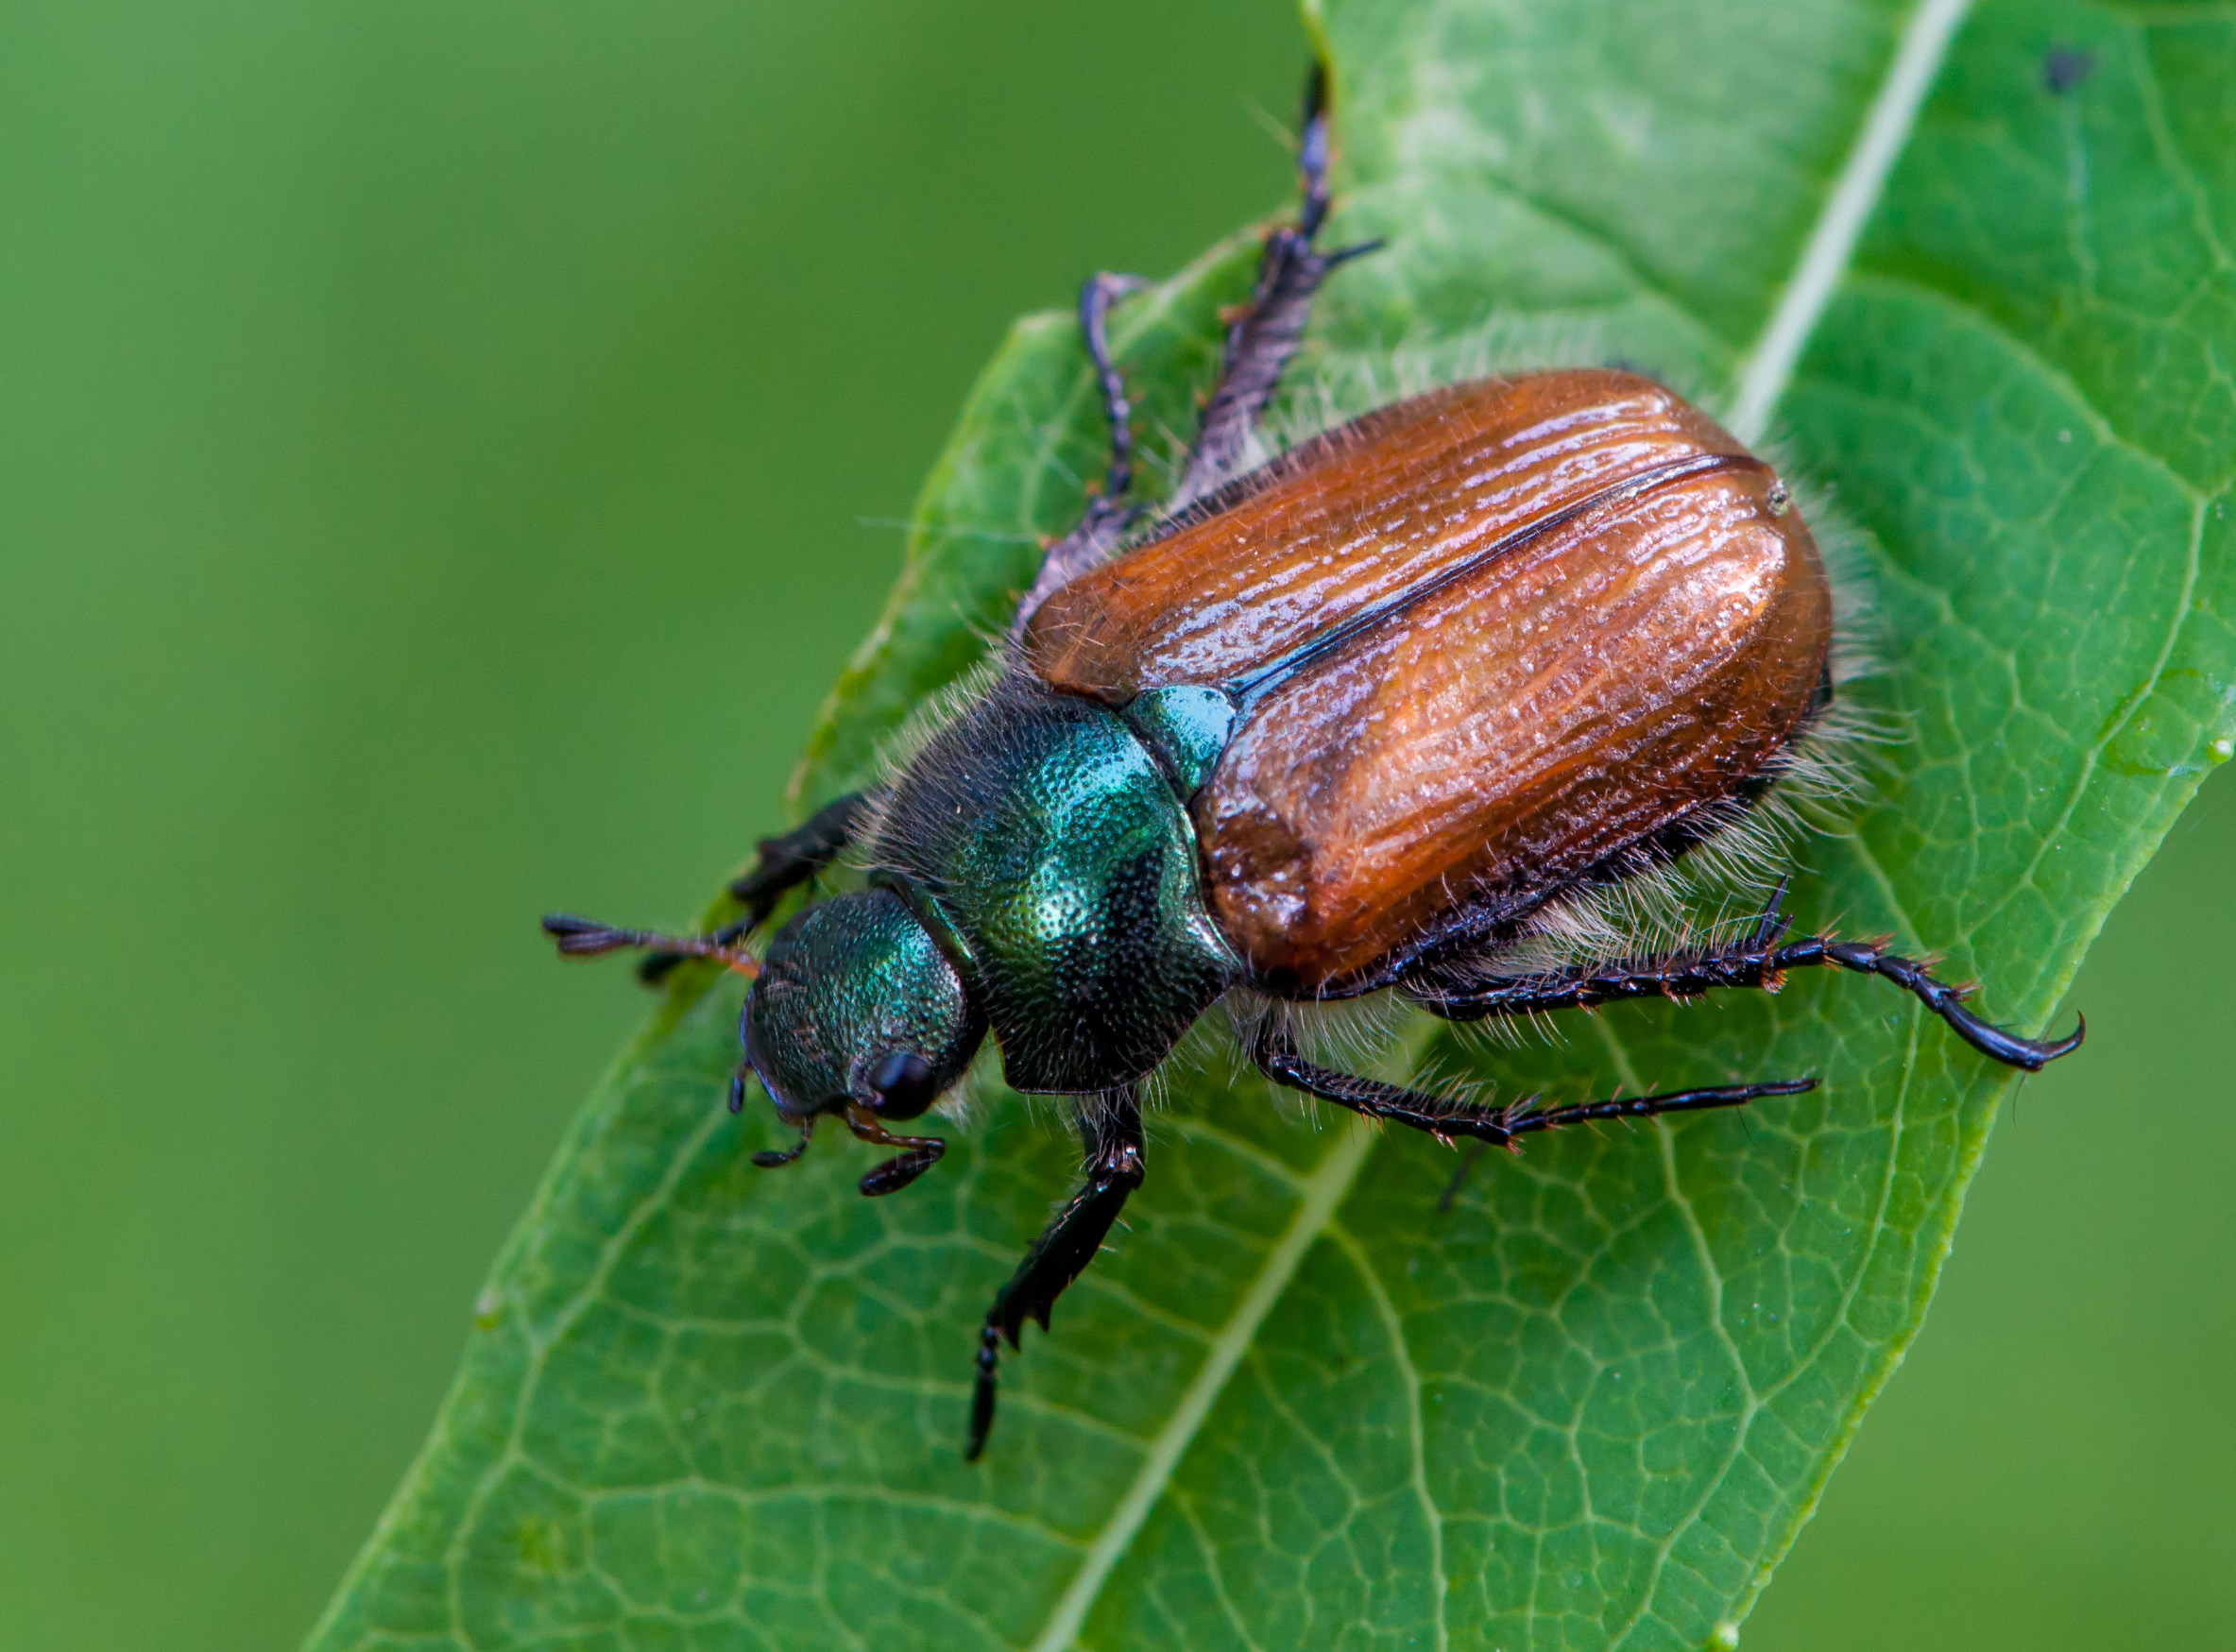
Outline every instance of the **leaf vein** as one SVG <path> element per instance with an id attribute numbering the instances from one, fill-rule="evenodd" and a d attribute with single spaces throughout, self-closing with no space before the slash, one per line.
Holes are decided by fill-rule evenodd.
<path id="1" fill-rule="evenodd" d="M 1393 1356 L 1399 1365 L 1408 1404 L 1409 1468 L 1412 1488 L 1425 1516 L 1430 1548 L 1430 1577 L 1435 1608 L 1435 1646 L 1442 1652 L 1450 1645 L 1447 1614 L 1448 1581 L 1445 1573 L 1442 1538 L 1442 1518 L 1427 1478 L 1425 1426 L 1422 1405 L 1423 1382 L 1410 1355 L 1403 1321 L 1367 1250 L 1339 1220 L 1329 1225 L 1328 1234 L 1350 1259 L 1366 1286 L 1390 1340 Z"/>
<path id="2" fill-rule="evenodd" d="M 568 1300 L 547 1332 L 539 1333 L 522 1321 L 522 1333 L 530 1347 L 504 1446 L 469 1494 L 445 1556 L 446 1598 L 454 1634 L 464 1646 L 476 1645 L 466 1626 L 463 1594 L 467 1546 L 493 1490 L 513 1467 L 533 1463 L 521 1447 L 526 1422 L 551 1351 L 601 1297 L 616 1265 L 648 1221 L 667 1205 L 687 1167 L 727 1122 L 726 1116 L 712 1108 L 672 1156 L 660 1178 L 606 1240 L 581 1288 Z"/>
<path id="3" fill-rule="evenodd" d="M 2130 454 L 2159 473 L 2186 499 L 2194 502 L 2210 496 L 2210 490 L 2193 484 L 2175 469 L 2168 459 L 2128 436 L 2101 410 L 2069 373 L 1996 317 L 1971 301 L 1910 275 L 1887 270 L 1853 271 L 1847 283 L 1852 290 L 1887 289 L 1934 302 L 1959 320 L 1993 336 L 1997 343 L 2032 369 L 2080 411 L 2092 434 L 2104 445 Z M 1830 386 L 1852 395 L 1863 395 L 1852 386 Z"/>
<path id="4" fill-rule="evenodd" d="M 1723 1320 L 1723 1278 L 1699 1218 L 1683 1187 L 1675 1156 L 1675 1133 L 1669 1118 L 1653 1119 L 1666 1199 L 1684 1225 L 1708 1298 L 1706 1324 L 1730 1364 L 1742 1397 L 1730 1445 L 1689 1510 L 1670 1526 L 1658 1541 L 1633 1613 L 1611 1643 L 1611 1652 L 1619 1652 L 1643 1622 L 1651 1616 L 1661 1578 L 1680 1538 L 1698 1524 L 1702 1512 L 1745 1452 L 1748 1431 L 1759 1405 L 1746 1364 Z M 1626 1048 L 1604 1016 L 1596 1018 L 1596 1028 L 1627 1088 L 1643 1090 L 1639 1075 Z"/>

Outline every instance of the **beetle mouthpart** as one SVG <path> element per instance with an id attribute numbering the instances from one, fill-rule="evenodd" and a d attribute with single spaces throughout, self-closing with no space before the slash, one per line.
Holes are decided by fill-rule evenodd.
<path id="1" fill-rule="evenodd" d="M 801 1124 L 797 1142 L 791 1149 L 782 1150 L 769 1150 L 756 1152 L 750 1161 L 758 1167 L 766 1169 L 778 1167 L 792 1164 L 805 1152 L 811 1140 L 813 1122 L 811 1118 Z"/>
<path id="2" fill-rule="evenodd" d="M 865 1197 L 881 1197 L 904 1188 L 940 1161 L 945 1150 L 945 1141 L 930 1141 L 926 1145 L 881 1163 L 862 1177 L 858 1184 L 860 1192 Z"/>
<path id="3" fill-rule="evenodd" d="M 940 1160 L 947 1145 L 944 1139 L 894 1134 L 861 1104 L 847 1106 L 843 1116 L 854 1136 L 867 1144 L 905 1150 L 897 1156 L 876 1167 L 860 1179 L 859 1188 L 863 1197 L 881 1197 L 909 1185 Z"/>

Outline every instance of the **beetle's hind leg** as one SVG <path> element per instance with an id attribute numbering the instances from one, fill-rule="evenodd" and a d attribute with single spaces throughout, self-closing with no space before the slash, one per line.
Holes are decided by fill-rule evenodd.
<path id="1" fill-rule="evenodd" d="M 1090 278 L 1082 288 L 1079 303 L 1081 328 L 1102 398 L 1109 445 L 1107 468 L 1101 487 L 1090 497 L 1083 520 L 1047 552 L 1037 576 L 1020 603 L 1011 634 L 1018 635 L 1036 608 L 1055 589 L 1110 557 L 1135 517 L 1135 508 L 1123 502 L 1134 480 L 1132 406 L 1109 348 L 1107 322 L 1110 305 L 1145 283 L 1137 277 L 1102 273 Z"/>
<path id="2" fill-rule="evenodd" d="M 1505 1108 L 1487 1108 L 1319 1066 L 1300 1058 L 1286 1035 L 1270 1022 L 1252 1043 L 1252 1060 L 1272 1082 L 1325 1099 L 1372 1118 L 1404 1125 L 1447 1142 L 1463 1137 L 1517 1150 L 1520 1136 L 1577 1124 L 1739 1106 L 1763 1098 L 1803 1093 L 1817 1086 L 1814 1079 L 1709 1087 L 1542 1109 L 1528 1101 Z"/>
<path id="3" fill-rule="evenodd" d="M 1399 984 L 1427 1011 L 1446 1020 L 1468 1021 L 1655 997 L 1687 1000 L 1716 988 L 1750 988 L 1777 992 L 1791 968 L 1828 966 L 1886 979 L 1911 994 L 1979 1052 L 2006 1064 L 2035 1072 L 2078 1047 L 2085 1034 L 2085 1020 L 2062 1039 L 2029 1039 L 1992 1025 L 1963 1007 L 1971 989 L 1941 981 L 1922 962 L 1891 953 L 1884 941 L 1844 942 L 1825 933 L 1787 941 L 1788 921 L 1778 910 L 1784 885 L 1750 931 L 1728 942 L 1655 958 L 1635 959 L 1473 983 L 1401 980 Z"/>
<path id="4" fill-rule="evenodd" d="M 1081 1110 L 1080 1123 L 1085 1152 L 1085 1183 L 1033 1243 L 1009 1281 L 999 1290 L 981 1329 L 965 1459 L 976 1460 L 984 1449 L 995 1417 L 1000 1343 L 1005 1337 L 1013 1349 L 1019 1348 L 1022 1327 L 1031 1319 L 1047 1331 L 1053 1303 L 1091 1262 L 1127 1201 L 1143 1180 L 1145 1165 L 1138 1092 L 1131 1086 L 1105 1098 L 1101 1107 Z"/>
<path id="5" fill-rule="evenodd" d="M 1266 240 L 1256 282 L 1246 307 L 1228 328 L 1220 378 L 1202 413 L 1198 434 L 1175 497 L 1182 504 L 1213 489 L 1239 468 L 1253 434 L 1302 338 L 1317 291 L 1329 273 L 1342 264 L 1377 248 L 1379 242 L 1367 242 L 1323 254 L 1314 245 L 1330 205 L 1328 176 L 1330 138 L 1324 69 L 1316 63 L 1308 78 L 1300 130 L 1299 165 L 1304 205 L 1297 225 L 1276 228 Z"/>
<path id="6" fill-rule="evenodd" d="M 1380 246 L 1373 241 L 1322 254 L 1313 246 L 1329 208 L 1329 137 L 1324 70 L 1316 65 L 1308 79 L 1300 136 L 1299 167 L 1304 201 L 1297 225 L 1278 227 L 1268 236 L 1251 298 L 1228 327 L 1218 381 L 1201 414 L 1198 433 L 1173 500 L 1180 504 L 1212 490 L 1238 468 L 1283 371 L 1298 347 L 1319 287 L 1332 269 Z M 1016 639 L 1049 593 L 1112 556 L 1138 512 L 1122 502 L 1134 482 L 1131 405 L 1108 347 L 1107 319 L 1111 304 L 1142 284 L 1138 278 L 1103 274 L 1087 281 L 1078 302 L 1082 332 L 1101 392 L 1110 437 L 1110 461 L 1104 483 L 1077 526 L 1048 551 L 1034 582 L 1020 602 L 1010 634 Z"/>
<path id="7" fill-rule="evenodd" d="M 766 922 L 786 893 L 812 879 L 830 865 L 860 834 L 870 814 L 870 794 L 857 792 L 835 799 L 793 831 L 760 841 L 755 867 L 729 884 L 728 893 L 744 909 L 736 920 L 699 939 L 723 949 L 734 949 L 747 935 Z M 672 947 L 653 950 L 637 967 L 640 979 L 656 985 L 692 953 Z"/>

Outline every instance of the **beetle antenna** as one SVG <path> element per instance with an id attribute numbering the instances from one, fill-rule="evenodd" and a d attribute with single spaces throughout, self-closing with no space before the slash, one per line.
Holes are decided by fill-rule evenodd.
<path id="1" fill-rule="evenodd" d="M 725 932 L 696 936 L 672 936 L 651 931 L 624 929 L 571 914 L 548 914 L 540 921 L 544 931 L 555 939 L 562 957 L 593 957 L 619 950 L 650 949 L 663 954 L 713 959 L 751 979 L 759 977 L 760 962 L 736 947 L 739 938 Z"/>

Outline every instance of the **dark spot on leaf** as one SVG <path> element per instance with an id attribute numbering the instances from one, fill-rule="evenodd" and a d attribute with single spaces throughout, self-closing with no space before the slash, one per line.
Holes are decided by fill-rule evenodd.
<path id="1" fill-rule="evenodd" d="M 2042 61 L 2042 78 L 2044 87 L 2052 95 L 2062 96 L 2081 86 L 2093 73 L 2097 65 L 2096 55 L 2088 49 L 2054 43 L 2044 55 Z"/>

